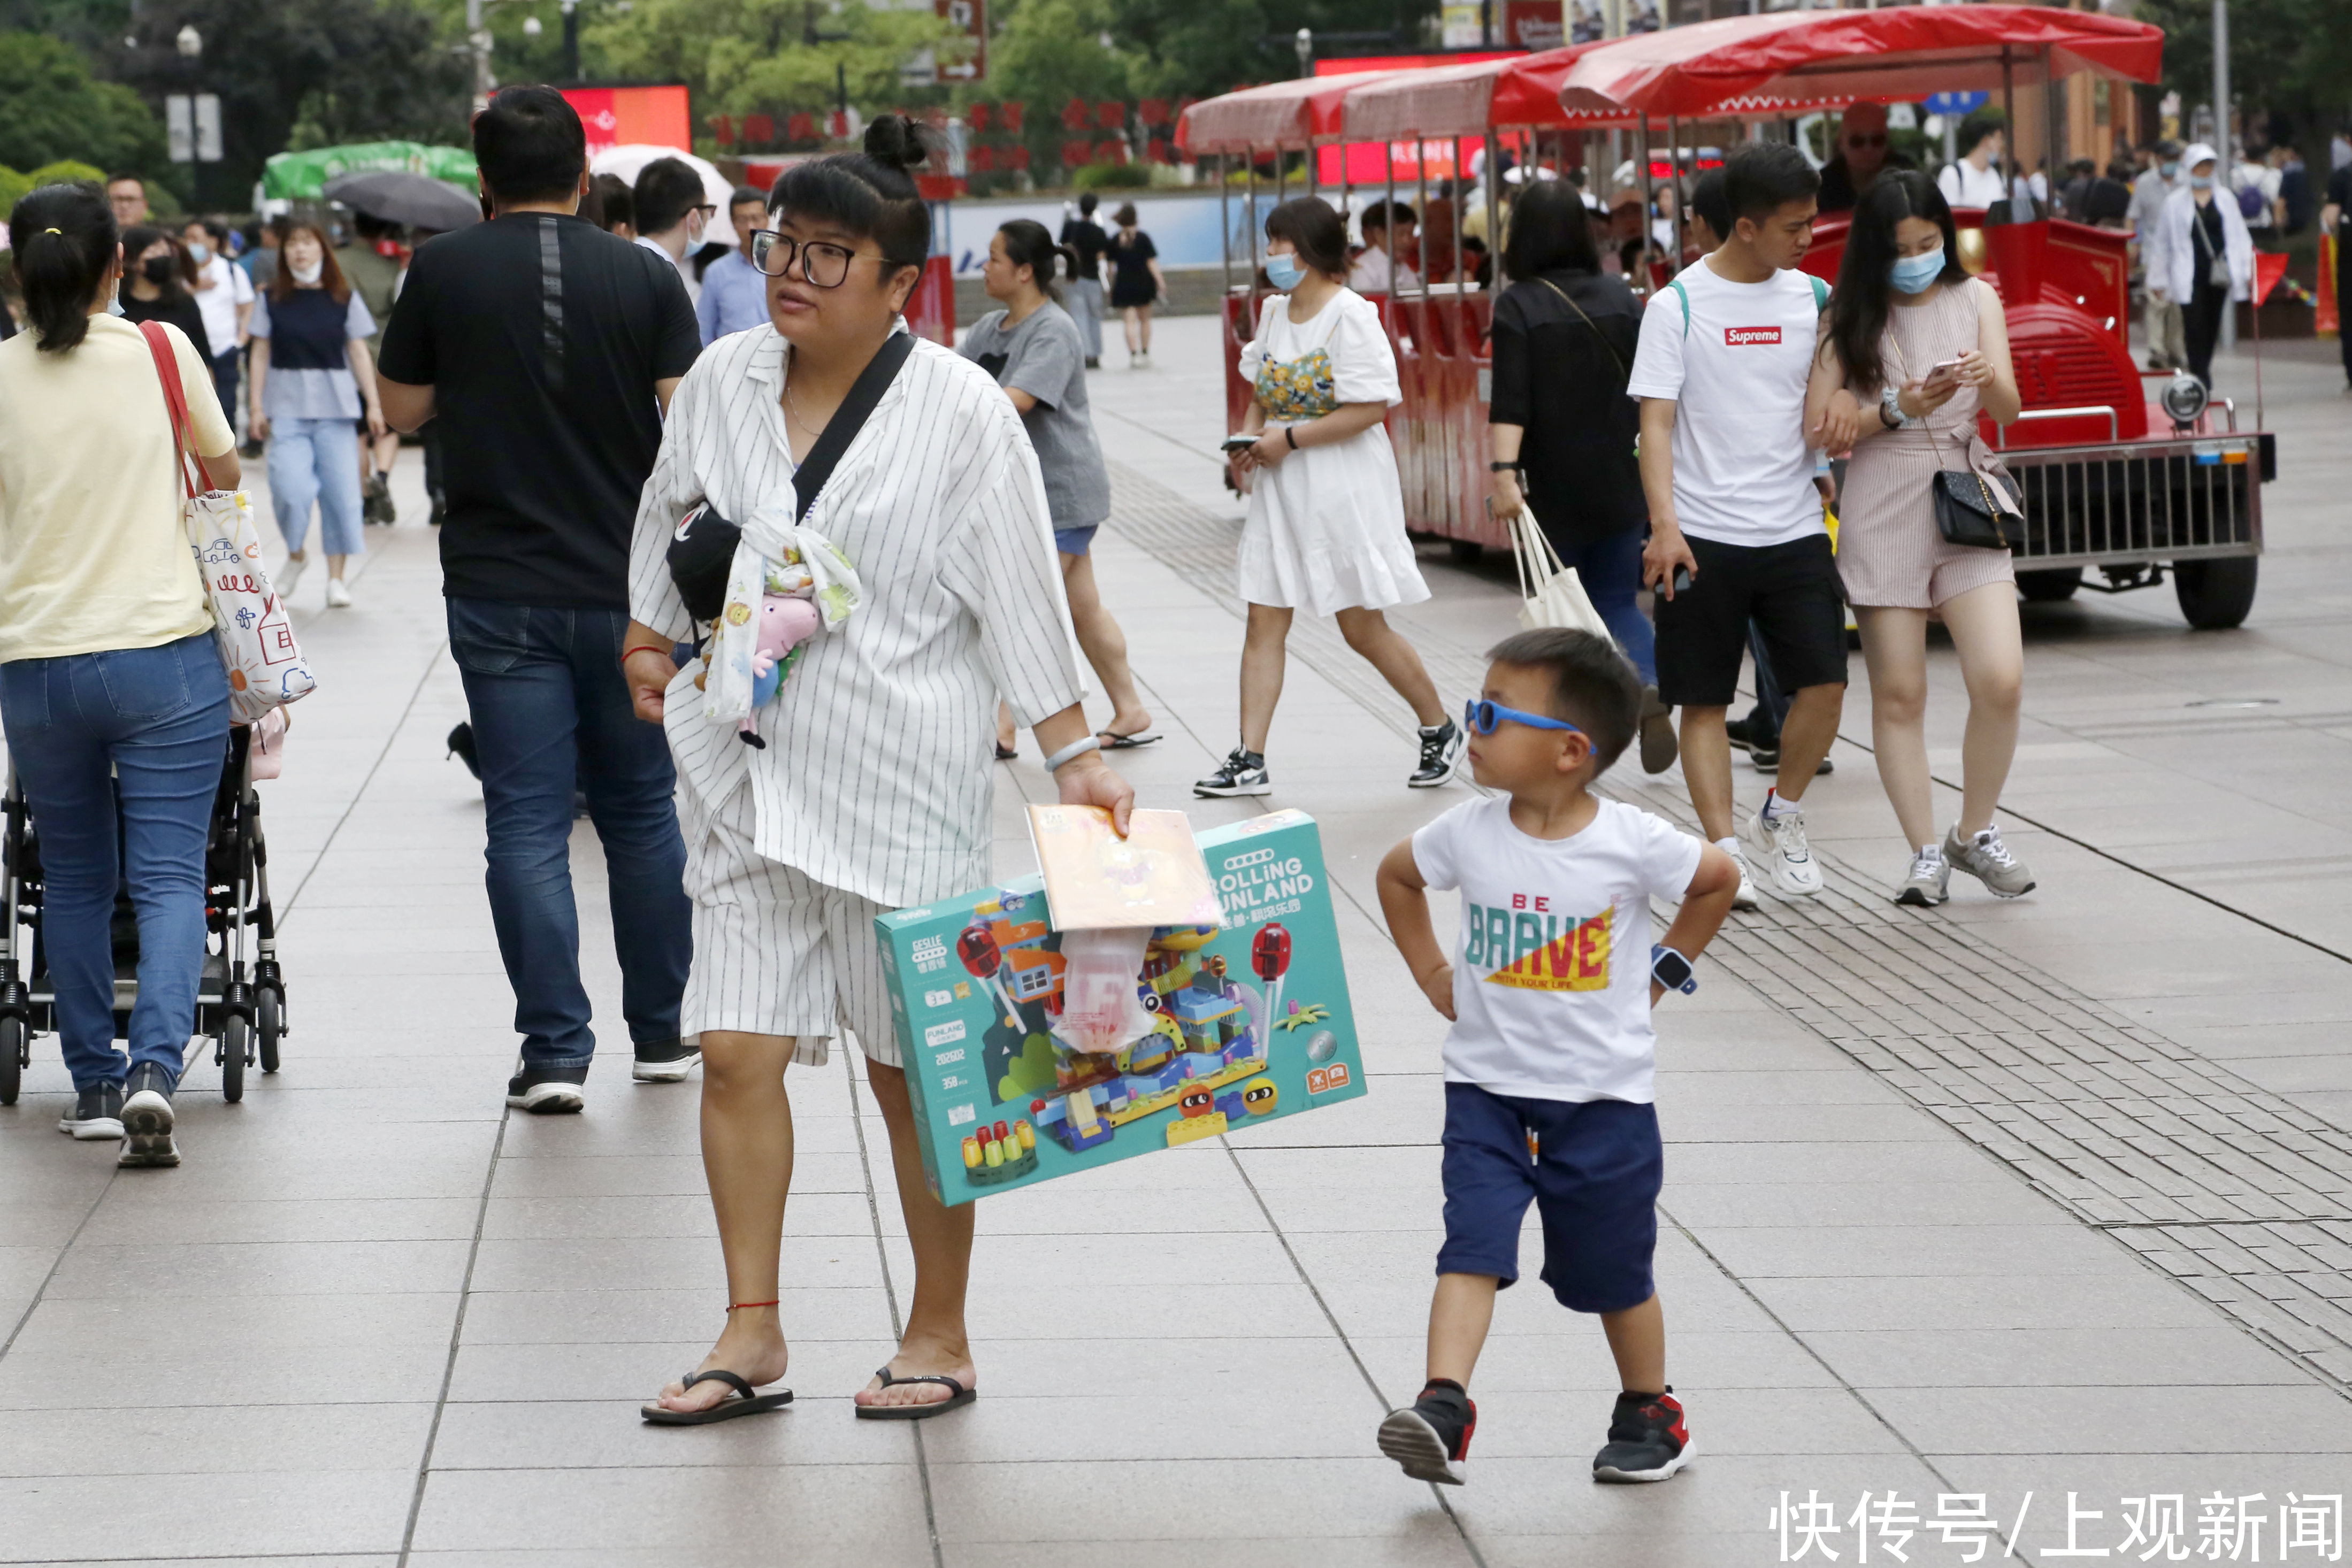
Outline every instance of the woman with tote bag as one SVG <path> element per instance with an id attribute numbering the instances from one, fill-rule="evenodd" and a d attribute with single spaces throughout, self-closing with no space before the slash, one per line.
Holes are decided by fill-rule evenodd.
<path id="1" fill-rule="evenodd" d="M 41 841 L 47 888 L 42 933 L 56 981 L 60 1041 L 77 1095 L 58 1125 L 80 1140 L 123 1139 L 122 1166 L 177 1165 L 172 1103 L 194 1017 L 205 943 L 204 861 L 209 814 L 226 752 L 231 691 L 184 519 L 183 455 L 193 451 L 216 483 L 237 484 L 241 466 L 209 366 L 177 329 L 163 326 L 189 413 L 187 448 L 178 444 L 153 353 L 139 328 L 107 313 L 123 269 L 118 226 L 103 197 L 84 186 L 54 184 L 23 197 L 9 220 L 13 263 L 31 329 L 0 345 L 0 719 Z M 139 921 L 140 954 L 127 1063 L 113 1049 L 110 919 L 118 885 L 126 880 Z"/>

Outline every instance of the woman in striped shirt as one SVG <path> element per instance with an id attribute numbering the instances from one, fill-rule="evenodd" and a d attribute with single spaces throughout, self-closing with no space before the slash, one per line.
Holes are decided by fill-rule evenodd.
<path id="1" fill-rule="evenodd" d="M 696 947 L 681 1026 L 700 1035 L 705 1072 L 701 1143 L 731 1291 L 727 1325 L 697 1375 L 670 1385 L 645 1413 L 654 1422 L 726 1418 L 782 1402 L 750 1391 L 784 1375 L 788 1352 L 777 1310 L 781 1231 L 793 1150 L 785 1066 L 821 1066 L 841 1025 L 856 1034 L 886 1124 L 918 1273 L 898 1352 L 856 1400 L 860 1416 L 909 1419 L 970 1402 L 975 1379 L 962 1320 L 974 1210 L 942 1207 L 927 1187 L 872 925 L 877 914 L 975 887 L 990 877 L 991 763 L 998 693 L 1032 726 L 1066 801 L 1110 808 L 1123 831 L 1132 789 L 1104 764 L 1078 703 L 1084 686 L 1038 465 L 1017 413 L 984 370 L 920 339 L 798 524 L 824 537 L 855 566 L 862 598 L 846 620 L 814 635 L 773 698 L 744 716 L 714 711 L 723 679 L 699 658 L 678 670 L 668 649 L 698 633 L 666 565 L 675 525 L 698 501 L 744 526 L 738 579 L 792 516 L 794 472 L 898 321 L 928 253 L 929 217 L 908 172 L 927 156 L 912 121 L 885 115 L 867 131 L 865 153 L 832 156 L 788 170 L 770 197 L 775 227 L 752 236 L 775 332 L 742 332 L 709 347 L 679 386 L 635 525 L 625 669 L 640 716 L 664 723 L 677 765 Z"/>

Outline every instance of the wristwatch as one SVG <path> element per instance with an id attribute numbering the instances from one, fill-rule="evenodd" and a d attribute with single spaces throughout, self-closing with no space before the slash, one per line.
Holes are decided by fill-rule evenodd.
<path id="1" fill-rule="evenodd" d="M 1661 944 L 1653 946 L 1651 977 L 1667 990 L 1691 994 L 1698 988 L 1691 962 L 1678 951 Z"/>
<path id="2" fill-rule="evenodd" d="M 1490 462 L 1489 468 L 1491 473 L 1510 472 L 1518 472 L 1524 467 L 1520 461 L 1498 461 Z"/>

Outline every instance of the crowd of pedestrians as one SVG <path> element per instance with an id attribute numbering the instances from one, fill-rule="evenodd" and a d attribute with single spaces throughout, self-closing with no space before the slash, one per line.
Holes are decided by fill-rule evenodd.
<path id="1" fill-rule="evenodd" d="M 173 507 L 180 459 L 236 483 L 239 344 L 249 347 L 248 430 L 266 443 L 289 594 L 306 568 L 314 505 L 336 606 L 400 432 L 432 432 L 445 610 L 486 800 L 486 892 L 520 1041 L 506 1102 L 532 1114 L 581 1112 L 596 1050 L 569 856 L 576 799 L 602 841 L 635 1080 L 702 1079 L 701 1145 L 730 1296 L 711 1351 L 643 1407 L 655 1425 L 709 1424 L 778 1407 L 789 1364 L 779 1259 L 795 1150 L 788 1083 L 854 1039 L 886 1128 L 917 1277 L 900 1343 L 855 1401 L 861 1419 L 924 1419 L 971 1403 L 980 1382 L 964 1316 L 975 1208 L 942 1206 L 927 1186 L 873 919 L 988 879 L 992 769 L 1028 727 L 1062 800 L 1128 815 L 1133 794 L 1105 758 L 1160 739 L 1094 576 L 1092 546 L 1114 503 L 1087 398 L 1104 307 L 1122 311 L 1139 369 L 1166 280 L 1131 204 L 1100 226 L 1088 197 L 1058 235 L 1024 218 L 996 231 L 982 277 L 995 308 L 950 350 L 906 330 L 931 229 L 913 173 L 934 152 L 914 121 L 880 117 L 857 152 L 808 161 L 719 206 L 690 163 L 656 158 L 631 183 L 590 173 L 580 119 L 551 88 L 503 89 L 472 125 L 488 220 L 412 249 L 371 221 L 342 248 L 314 222 L 275 225 L 266 271 L 229 265 L 216 228 L 150 226 L 136 183 L 43 189 L 17 204 L 9 234 L 33 330 L 0 345 L 0 718 L 41 829 L 74 1135 L 122 1138 L 125 1164 L 177 1162 L 171 1109 L 204 949 L 203 835 L 228 727 L 227 687 Z M 1575 182 L 1524 177 L 1497 235 L 1488 492 L 1496 515 L 1528 514 L 1580 580 L 1605 632 L 1546 626 L 1504 641 L 1458 722 L 1390 610 L 1427 601 L 1385 423 L 1402 382 L 1376 295 L 1415 287 L 1426 245 L 1404 203 L 1375 204 L 1352 253 L 1342 213 L 1308 195 L 1265 217 L 1265 297 L 1239 364 L 1253 398 L 1226 453 L 1246 503 L 1235 586 L 1246 606 L 1236 746 L 1197 794 L 1262 797 L 1296 614 L 1327 615 L 1414 716 L 1410 787 L 1485 786 L 1385 857 L 1378 887 L 1402 959 L 1448 1024 L 1444 1224 L 1424 1389 L 1381 1423 L 1379 1445 L 1415 1477 L 1460 1482 L 1476 1414 L 1467 1389 L 1530 1202 L 1545 1219 L 1545 1281 L 1566 1308 L 1600 1316 L 1622 1381 L 1596 1477 L 1663 1480 L 1692 1452 L 1652 1272 L 1660 1164 L 1651 1022 L 1731 910 L 1822 891 L 1803 814 L 1843 712 L 1849 605 L 1865 653 L 1878 769 L 1906 842 L 1899 903 L 1939 904 L 1956 869 L 2005 897 L 2033 887 L 1994 821 L 2016 740 L 2023 664 L 2013 576 L 1997 517 L 2016 503 L 1977 424 L 2020 412 L 2000 298 L 1961 267 L 1953 213 L 2000 163 L 1997 127 L 1936 178 L 1907 165 L 1867 109 L 1849 114 L 1827 177 L 1788 144 L 1751 146 L 1688 193 L 1686 264 L 1642 300 Z M 2250 262 L 2245 225 L 2200 145 L 2150 221 L 2193 366 Z M 1958 817 L 1937 831 L 1923 731 L 1929 621 L 1949 631 L 1969 697 Z M 1530 940 L 1493 914 L 1606 909 L 1614 935 L 1588 985 L 1516 985 Z M 828 622 L 769 701 L 751 699 L 757 626 L 727 610 L 810 587 L 824 569 Z M 1681 761 L 1701 837 L 1593 789 L 1629 748 L 1651 774 Z M 1738 805 L 1730 712 L 1751 656 L 1776 767 L 1760 802 Z M 113 1051 L 109 915 L 127 883 L 142 936 L 128 1058 Z M 1799 269 L 1829 202 L 1853 214 L 1835 287 Z M 1427 891 L 1459 890 L 1464 925 L 1450 943 L 1432 926 Z M 1983 497 L 1990 540 L 1949 527 L 1952 491 Z M 1110 711 L 1097 726 L 1081 703 L 1089 666 Z M 172 384 L 190 411 L 184 444 L 163 413 Z M 1651 900 L 1680 905 L 1654 946 Z"/>

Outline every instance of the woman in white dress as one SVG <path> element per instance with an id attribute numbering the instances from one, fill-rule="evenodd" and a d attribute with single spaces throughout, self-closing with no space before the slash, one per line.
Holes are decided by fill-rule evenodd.
<path id="1" fill-rule="evenodd" d="M 1266 300 L 1240 366 L 1256 392 L 1242 434 L 1258 438 L 1233 455 L 1236 481 L 1250 492 L 1250 508 L 1239 551 L 1239 591 L 1249 606 L 1240 684 L 1241 741 L 1216 773 L 1193 787 L 1201 796 L 1256 796 L 1271 792 L 1264 751 L 1284 681 L 1286 635 L 1296 611 L 1334 615 L 1349 647 L 1370 663 L 1415 713 L 1422 745 L 1410 786 L 1429 789 L 1453 779 L 1465 745 L 1413 647 L 1388 623 L 1382 610 L 1430 598 L 1407 535 L 1396 459 L 1382 423 L 1388 408 L 1402 401 L 1394 354 L 1375 307 L 1346 287 L 1345 223 L 1327 202 L 1306 196 L 1282 204 L 1267 215 L 1267 276 L 1278 292 Z"/>
<path id="2" fill-rule="evenodd" d="M 774 1409 L 792 1396 L 753 1392 L 784 1375 L 789 1353 L 779 1312 L 781 1231 L 794 1158 L 786 1066 L 821 1067 L 843 1025 L 856 1035 L 885 1125 L 917 1274 L 897 1354 L 856 1398 L 860 1418 L 920 1419 L 971 1403 L 977 1385 L 963 1316 L 974 1206 L 943 1207 L 927 1187 L 873 923 L 878 914 L 980 885 L 991 874 L 992 739 L 1000 692 L 1032 726 L 1064 801 L 1108 807 L 1123 831 L 1133 791 L 1106 766 L 1077 700 L 1084 686 L 1038 464 L 1015 409 L 984 369 L 929 340 L 892 343 L 929 247 L 929 216 L 908 172 L 929 156 L 911 120 L 883 115 L 866 131 L 865 153 L 829 156 L 787 170 L 770 196 L 774 226 L 750 236 L 774 329 L 737 332 L 707 349 L 677 388 L 634 530 L 625 673 L 639 716 L 663 724 L 677 763 L 695 945 L 681 1026 L 699 1034 L 704 1073 L 700 1138 L 730 1294 L 725 1327 L 709 1355 L 644 1408 L 648 1422 L 688 1425 Z M 767 702 L 749 695 L 754 600 L 793 591 L 781 581 L 812 561 L 844 562 L 816 600 L 847 613 L 814 634 Z M 679 521 L 700 501 L 742 531 L 726 556 L 724 593 L 689 612 L 668 559 Z M 898 368 L 795 523 L 795 477 L 867 370 Z M 671 648 L 691 638 L 700 653 L 679 668 Z"/>

